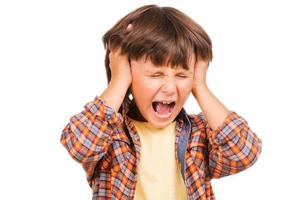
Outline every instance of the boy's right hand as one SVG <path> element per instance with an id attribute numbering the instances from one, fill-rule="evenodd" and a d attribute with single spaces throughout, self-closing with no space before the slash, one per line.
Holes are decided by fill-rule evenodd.
<path id="1" fill-rule="evenodd" d="M 119 48 L 113 51 L 110 51 L 109 56 L 109 65 L 111 72 L 111 82 L 115 84 L 121 84 L 122 86 L 126 85 L 125 86 L 129 87 L 132 81 L 131 69 L 130 62 L 128 59 L 128 57 L 126 54 L 122 55 L 121 54 L 121 48 Z"/>
<path id="2" fill-rule="evenodd" d="M 109 65 L 111 72 L 111 79 L 108 86 L 101 95 L 100 98 L 104 99 L 105 101 L 107 106 L 109 106 L 115 110 L 116 111 L 118 111 L 123 101 L 128 89 L 130 86 L 132 81 L 131 66 L 130 62 L 127 55 L 125 54 L 121 55 L 121 48 L 117 48 L 117 49 L 110 50 L 109 57 Z M 130 31 L 132 28 L 132 24 L 128 25 L 128 26 L 126 31 Z"/>
<path id="3" fill-rule="evenodd" d="M 129 87 L 132 81 L 131 66 L 131 64 L 126 54 L 122 55 L 121 54 L 121 49 L 119 46 L 119 48 L 115 50 L 111 50 L 109 54 L 109 65 L 111 72 L 111 81 L 116 82 L 121 84 L 125 84 L 128 88 Z M 125 32 L 128 33 L 133 29 L 133 25 L 131 24 L 129 24 L 126 29 Z"/>
<path id="4" fill-rule="evenodd" d="M 108 85 L 108 86 L 101 95 L 100 97 L 104 100 L 105 100 L 106 105 L 112 108 L 116 111 L 118 111 L 123 101 L 125 96 L 128 89 L 131 84 L 132 79 L 130 63 L 128 59 L 127 55 L 121 55 L 121 49 L 119 48 L 113 51 L 110 51 L 109 56 L 109 65 L 111 72 L 111 79 Z"/>

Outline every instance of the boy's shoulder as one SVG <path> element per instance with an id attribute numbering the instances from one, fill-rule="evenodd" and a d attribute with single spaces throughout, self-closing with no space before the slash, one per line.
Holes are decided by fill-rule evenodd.
<path id="1" fill-rule="evenodd" d="M 206 135 L 207 129 L 206 120 L 204 114 L 201 112 L 197 114 L 188 114 L 186 113 L 189 122 L 191 127 L 190 126 L 191 133 L 189 134 L 191 134 L 190 138 L 194 141 L 203 141 L 204 138 L 205 140 L 207 133 Z"/>
<path id="2" fill-rule="evenodd" d="M 187 114 L 190 120 L 205 120 L 205 116 L 204 116 L 203 112 L 201 112 L 197 114 Z"/>

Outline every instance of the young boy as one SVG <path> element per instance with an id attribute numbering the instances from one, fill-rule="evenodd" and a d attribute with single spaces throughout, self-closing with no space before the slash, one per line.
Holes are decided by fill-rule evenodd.
<path id="1" fill-rule="evenodd" d="M 261 141 L 249 127 L 246 120 L 233 111 L 228 110 L 211 92 L 206 83 L 206 75 L 208 64 L 212 59 L 212 47 L 210 38 L 202 28 L 190 18 L 181 12 L 171 7 L 159 7 L 155 5 L 148 5 L 135 10 L 123 18 L 104 35 L 103 39 L 106 50 L 106 65 L 108 85 L 104 92 L 92 101 L 86 104 L 83 111 L 73 116 L 64 129 L 61 138 L 61 142 L 73 158 L 82 164 L 87 174 L 87 179 L 93 191 L 93 199 L 160 199 L 165 200 L 188 199 L 215 199 L 211 184 L 211 179 L 234 174 L 246 169 L 255 163 L 261 151 Z M 182 107 L 191 92 L 195 98 L 203 112 L 197 115 L 188 115 Z"/>

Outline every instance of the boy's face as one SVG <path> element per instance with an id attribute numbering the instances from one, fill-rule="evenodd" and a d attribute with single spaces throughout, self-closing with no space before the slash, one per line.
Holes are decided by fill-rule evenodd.
<path id="1" fill-rule="evenodd" d="M 158 128 L 162 128 L 167 126 L 174 120 L 181 110 L 191 91 L 193 82 L 195 60 L 194 55 L 189 64 L 189 69 L 187 70 L 180 67 L 176 68 L 172 68 L 168 66 L 157 67 L 149 59 L 145 60 L 144 57 L 138 60 L 131 60 L 132 80 L 132 84 L 131 88 L 134 99 L 140 112 L 149 123 Z"/>

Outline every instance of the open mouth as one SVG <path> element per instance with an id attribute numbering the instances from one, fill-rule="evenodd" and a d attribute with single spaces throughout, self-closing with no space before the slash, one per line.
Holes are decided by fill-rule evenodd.
<path id="1" fill-rule="evenodd" d="M 175 102 L 173 101 L 156 101 L 152 102 L 153 111 L 154 110 L 156 115 L 161 118 L 166 118 L 170 116 L 172 112 L 174 107 L 175 107 Z"/>

